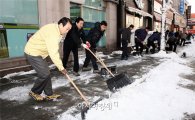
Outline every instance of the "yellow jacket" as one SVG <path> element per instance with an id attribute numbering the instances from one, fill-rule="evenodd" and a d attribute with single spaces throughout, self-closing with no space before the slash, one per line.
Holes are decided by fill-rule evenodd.
<path id="1" fill-rule="evenodd" d="M 41 28 L 30 38 L 25 47 L 24 52 L 29 55 L 34 56 L 42 56 L 43 60 L 44 59 L 49 55 L 54 64 L 55 64 L 60 71 L 64 69 L 62 62 L 60 58 L 59 49 L 59 44 L 62 37 L 59 30 L 58 25 L 59 24 L 50 24 L 46 25 Z"/>

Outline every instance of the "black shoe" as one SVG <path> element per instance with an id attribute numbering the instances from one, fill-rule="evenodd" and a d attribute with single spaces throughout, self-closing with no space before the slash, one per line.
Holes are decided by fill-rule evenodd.
<path id="1" fill-rule="evenodd" d="M 93 70 L 93 73 L 100 73 L 100 71 L 98 70 Z"/>
<path id="2" fill-rule="evenodd" d="M 73 75 L 78 76 L 79 76 L 81 75 L 77 72 L 73 71 Z"/>
<path id="3" fill-rule="evenodd" d="M 124 60 L 128 60 L 128 57 L 125 57 Z"/>
<path id="4" fill-rule="evenodd" d="M 91 69 L 92 68 L 84 67 L 83 66 L 82 71 L 90 71 Z"/>

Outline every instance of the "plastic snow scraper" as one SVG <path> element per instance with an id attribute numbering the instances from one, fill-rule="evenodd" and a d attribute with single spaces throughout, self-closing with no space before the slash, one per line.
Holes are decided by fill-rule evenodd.
<path id="1" fill-rule="evenodd" d="M 103 99 L 101 98 L 100 98 L 93 103 L 90 103 L 82 93 L 73 81 L 69 76 L 67 73 L 66 75 L 65 75 L 74 87 L 80 95 L 83 100 L 84 100 L 85 104 L 84 106 L 84 104 L 80 107 L 82 107 L 81 112 L 81 114 L 82 120 L 86 119 L 85 118 L 85 112 L 86 114 L 88 110 L 100 101 Z"/>
<path id="2" fill-rule="evenodd" d="M 130 80 L 128 76 L 124 73 L 118 74 L 119 75 L 114 75 L 108 68 L 103 61 L 104 60 L 100 60 L 102 59 L 98 57 L 88 48 L 86 48 L 89 52 L 90 50 L 91 55 L 92 53 L 95 58 L 96 56 L 96 58 L 101 64 L 110 74 L 112 77 L 113 78 L 108 79 L 106 82 L 109 89 L 113 92 L 117 89 L 121 88 L 127 85 L 132 83 L 133 81 L 134 80 Z"/>

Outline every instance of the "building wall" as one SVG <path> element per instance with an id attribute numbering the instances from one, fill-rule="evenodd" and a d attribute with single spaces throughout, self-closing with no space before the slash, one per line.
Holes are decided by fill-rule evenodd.
<path id="1" fill-rule="evenodd" d="M 112 51 L 116 49 L 117 45 L 117 33 L 116 35 L 117 31 L 117 5 L 113 3 L 109 2 L 107 3 L 106 4 L 106 19 L 108 23 L 106 34 L 106 48 L 110 51 Z"/>
<path id="2" fill-rule="evenodd" d="M 173 1 L 173 5 L 172 6 L 175 10 L 175 11 L 179 13 L 179 10 L 180 0 L 171 0 Z"/>
<path id="3" fill-rule="evenodd" d="M 40 27 L 46 24 L 56 22 L 61 18 L 65 16 L 68 17 L 70 17 L 70 4 L 69 0 L 38 0 L 39 17 L 39 23 Z"/>

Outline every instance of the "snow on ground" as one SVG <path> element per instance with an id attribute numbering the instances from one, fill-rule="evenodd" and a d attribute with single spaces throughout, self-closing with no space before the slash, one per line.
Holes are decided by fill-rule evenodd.
<path id="1" fill-rule="evenodd" d="M 8 79 L 14 76 L 18 76 L 30 74 L 34 74 L 35 72 L 35 70 L 32 70 L 28 71 L 24 72 L 24 71 L 12 73 L 5 76 L 2 78 L 7 78 Z M 49 69 L 54 69 L 55 67 L 55 65 L 53 64 L 49 66 L 51 68 Z"/>
<path id="2" fill-rule="evenodd" d="M 26 101 L 30 98 L 28 94 L 31 89 L 33 85 L 32 84 L 30 85 L 26 85 L 19 87 L 15 87 L 10 89 L 6 91 L 4 91 L 0 94 L 0 98 L 3 99 L 13 101 L 17 101 L 21 103 L 25 102 Z M 56 78 L 58 77 L 52 77 L 52 85 L 53 89 L 54 89 L 65 86 L 69 86 L 70 84 L 70 83 L 66 77 L 64 76 L 59 76 L 61 77 Z M 96 74 L 90 74 L 91 71 L 87 72 L 84 72 L 80 75 L 82 76 L 76 77 L 71 74 L 70 76 L 72 79 L 73 80 L 79 79 L 79 81 L 89 82 L 94 79 L 90 79 L 96 76 L 94 75 Z M 20 74 L 22 73 L 21 71 Z M 17 73 L 16 75 L 18 75 Z"/>
<path id="3" fill-rule="evenodd" d="M 109 99 L 105 99 L 101 101 L 94 107 L 90 109 L 86 115 L 86 120 L 120 120 L 118 119 L 127 120 L 131 119 L 136 120 L 181 120 L 185 113 L 195 113 L 195 108 L 194 110 L 195 102 L 195 96 L 194 91 L 182 87 L 181 85 L 195 84 L 191 81 L 181 77 L 181 74 L 184 75 L 192 74 L 193 72 L 192 68 L 188 67 L 187 65 L 189 61 L 194 60 L 195 54 L 194 52 L 195 48 L 195 44 L 191 44 L 184 48 L 178 55 L 174 53 L 166 54 L 162 52 L 151 56 L 154 57 L 160 57 L 165 60 L 159 65 L 148 73 L 142 76 L 142 78 L 138 79 L 132 84 L 120 89 L 118 92 L 112 94 Z M 77 120 L 81 119 L 79 115 L 73 116 L 67 113 L 69 112 L 65 112 L 59 116 L 59 120 Z M 184 50 L 188 54 L 187 59 L 179 58 Z"/>
<path id="4" fill-rule="evenodd" d="M 30 85 L 25 85 L 21 87 L 17 87 L 9 89 L 8 91 L 4 91 L 0 93 L 0 98 L 2 99 L 14 101 L 18 101 L 18 102 L 22 103 L 26 101 L 31 98 L 28 95 L 29 92 L 33 85 L 32 84 Z M 80 74 L 80 76 L 75 77 L 74 75 L 70 74 L 70 77 L 74 80 L 79 80 L 79 82 L 85 82 L 85 84 L 87 84 L 94 79 L 91 78 L 93 78 L 97 75 L 95 74 L 93 74 L 92 71 L 88 71 L 86 72 L 82 72 L 82 74 Z M 52 77 L 52 85 L 53 89 L 54 89 L 65 86 L 69 86 L 70 84 L 68 80 L 65 76 L 55 77 L 56 76 Z M 129 59 L 129 60 L 121 62 L 122 61 L 117 61 L 110 64 L 113 65 L 117 65 L 117 67 L 119 67 L 134 64 L 142 61 L 140 60 L 142 59 L 137 59 L 133 60 Z M 5 76 L 3 77 L 8 79 L 15 76 L 25 75 L 29 74 L 33 74 L 36 72 L 33 70 L 25 72 L 24 71 L 15 73 L 13 73 L 9 74 Z M 98 56 L 103 57 L 107 57 L 108 60 L 109 59 L 112 57 L 108 57 L 110 55 L 103 55 L 103 53 L 102 52 L 98 52 Z M 86 56 L 81 56 L 80 62 L 84 61 L 85 57 Z M 52 69 L 55 68 L 55 65 L 50 65 L 51 70 Z"/>
<path id="5" fill-rule="evenodd" d="M 22 103 L 26 101 L 30 98 L 28 94 L 30 90 L 32 87 L 32 85 L 24 85 L 26 86 L 15 87 L 3 92 L 0 94 L 0 98 L 3 99 L 11 101 L 19 101 L 17 102 Z"/>
<path id="6" fill-rule="evenodd" d="M 121 89 L 117 92 L 112 94 L 109 99 L 105 99 L 101 101 L 94 107 L 90 109 L 86 115 L 87 120 L 116 120 L 120 119 L 127 120 L 131 119 L 142 120 L 171 120 L 169 119 L 177 120 L 182 118 L 185 112 L 191 113 L 195 113 L 195 108 L 194 110 L 195 102 L 195 96 L 194 92 L 188 89 L 182 87 L 182 85 L 195 84 L 191 81 L 183 78 L 182 79 L 181 74 L 191 74 L 193 71 L 187 65 L 189 61 L 194 60 L 195 56 L 195 43 L 188 45 L 177 54 L 173 53 L 167 54 L 164 52 L 160 52 L 150 56 L 155 57 L 160 57 L 164 60 L 160 65 L 153 69 L 148 73 L 141 78 L 137 78 L 134 83 Z M 29 99 L 28 93 L 32 86 L 32 85 L 28 85 L 12 88 L 6 91 L 0 92 L 0 98 L 13 101 L 24 102 Z M 59 77 L 52 77 L 53 89 L 69 85 L 69 81 L 63 76 Z M 92 70 L 87 72 L 82 72 L 81 76 L 77 77 L 70 75 L 73 80 L 85 81 L 86 83 L 90 82 L 91 78 L 95 77 L 95 74 L 91 74 Z M 81 119 L 79 113 L 75 116 L 71 116 L 71 110 L 76 109 L 73 107 L 59 116 L 59 120 L 77 120 Z M 120 61 L 113 62 L 114 65 L 121 66 L 129 65 L 140 62 L 141 58 L 132 61 L 131 59 L 122 62 Z M 27 74 L 34 73 L 34 71 L 30 71 L 28 72 L 20 72 L 5 76 L 5 78 L 9 78 L 15 76 Z M 187 55 L 187 59 L 180 58 L 180 57 L 184 51 Z M 115 54 L 119 54 L 120 50 L 112 53 Z M 102 57 L 100 52 L 99 55 Z"/>
<path id="7" fill-rule="evenodd" d="M 174 54 L 169 54 L 166 56 L 162 53 L 158 53 L 157 56 L 170 57 L 166 61 L 162 63 L 154 69 L 153 69 L 147 74 L 133 84 L 123 88 L 118 92 L 113 94 L 110 98 L 102 101 L 99 103 L 104 105 L 104 109 L 100 109 L 103 107 L 96 106 L 98 107 L 90 109 L 86 117 L 89 120 L 116 120 L 120 119 L 127 120 L 131 119 L 142 120 L 171 120 L 169 119 L 177 120 L 182 118 L 184 113 L 188 112 L 189 113 L 195 113 L 195 108 L 194 110 L 195 102 L 195 95 L 193 91 L 184 88 L 180 86 L 184 81 L 189 83 L 184 84 L 191 84 L 191 82 L 186 80 L 179 75 L 182 74 L 190 74 L 193 72 L 192 69 L 187 66 L 185 61 L 178 57 Z M 190 57 L 195 57 L 191 50 L 195 47 L 194 43 L 193 45 L 188 46 L 185 50 L 189 52 L 192 56 Z M 115 105 L 116 101 L 118 103 L 116 107 Z M 111 110 L 109 106 L 112 106 Z"/>

